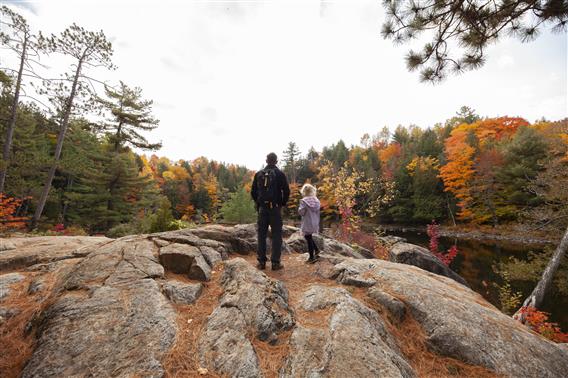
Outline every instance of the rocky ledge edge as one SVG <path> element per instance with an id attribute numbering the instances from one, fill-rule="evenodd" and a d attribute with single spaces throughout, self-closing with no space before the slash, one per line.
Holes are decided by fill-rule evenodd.
<path id="1" fill-rule="evenodd" d="M 14 324 L 27 320 L 21 338 L 30 337 L 30 355 L 19 374 L 24 377 L 93 376 L 123 376 L 158 377 L 170 374 L 172 350 L 176 350 L 176 357 L 194 359 L 192 375 L 247 377 L 331 377 L 346 376 L 369 377 L 411 377 L 428 375 L 418 353 L 433 361 L 452 361 L 453 366 L 477 376 L 560 377 L 568 370 L 568 349 L 563 345 L 555 344 L 529 330 L 501 312 L 456 278 L 430 272 L 416 266 L 374 259 L 369 251 L 356 249 L 332 239 L 317 238 L 323 248 L 322 259 L 316 266 L 292 265 L 304 256 L 293 254 L 284 257 L 291 265 L 279 274 L 257 271 L 251 255 L 257 246 L 254 225 L 239 225 L 234 227 L 214 226 L 115 239 L 81 237 L 21 238 L 8 240 L 14 247 L 0 252 L 0 310 L 2 335 L 15 328 Z M 390 240 L 390 258 L 417 262 L 407 256 L 414 247 L 401 240 Z M 285 252 L 304 251 L 303 240 L 295 228 L 287 227 L 285 233 Z M 187 315 L 207 309 L 203 322 L 181 322 Z M 415 353 L 407 344 L 420 339 L 425 349 Z M 33 303 L 32 311 L 11 305 L 26 303 Z M 308 272 L 306 277 L 296 275 L 302 268 Z M 0 375 L 9 377 L 13 370 Z M 211 311 L 203 304 L 206 299 Z"/>

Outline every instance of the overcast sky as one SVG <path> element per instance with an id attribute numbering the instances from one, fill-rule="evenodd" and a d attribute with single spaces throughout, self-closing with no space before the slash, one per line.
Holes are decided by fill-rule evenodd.
<path id="1" fill-rule="evenodd" d="M 468 105 L 484 116 L 521 116 L 532 122 L 542 117 L 553 120 L 568 117 L 567 88 L 567 35 L 544 32 L 535 42 L 527 44 L 509 38 L 488 49 L 488 61 L 482 69 L 448 79 L 436 86 L 419 82 L 417 74 L 407 72 L 403 58 L 410 46 L 394 46 L 380 37 L 380 28 L 384 15 L 380 0 L 171 1 L 76 1 L 39 1 L 27 2 L 0 0 L 1 4 L 9 4 L 25 15 L 34 29 L 56 34 L 73 22 L 93 30 L 103 30 L 113 42 L 115 63 L 119 68 L 115 73 L 99 72 L 97 77 L 112 83 L 122 80 L 131 86 L 141 86 L 146 98 L 155 100 L 154 113 L 161 121 L 159 128 L 148 136 L 151 141 L 162 140 L 163 148 L 156 154 L 174 159 L 193 159 L 199 156 L 258 168 L 269 151 L 282 152 L 289 141 L 295 141 L 304 153 L 312 145 L 318 149 L 342 139 L 348 144 L 357 144 L 364 133 L 374 134 L 384 126 L 415 124 L 427 128 L 450 117 L 463 105 Z"/>

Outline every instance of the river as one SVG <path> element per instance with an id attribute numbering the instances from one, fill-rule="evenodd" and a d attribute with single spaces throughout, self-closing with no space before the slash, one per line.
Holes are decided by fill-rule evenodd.
<path id="1" fill-rule="evenodd" d="M 462 276 L 470 284 L 471 288 L 480 294 L 493 304 L 499 307 L 498 293 L 495 283 L 501 283 L 500 278 L 493 270 L 493 266 L 500 262 L 506 261 L 512 256 L 519 259 L 526 259 L 530 250 L 537 253 L 543 251 L 543 245 L 529 246 L 520 243 L 471 240 L 440 237 L 440 250 L 446 250 L 456 242 L 460 252 L 451 264 L 451 268 Z M 543 306 L 542 310 L 551 313 L 550 320 L 559 324 L 564 332 L 568 332 L 568 296 L 548 295 Z M 388 231 L 387 234 L 406 238 L 408 242 L 428 248 L 429 240 L 426 232 L 414 231 Z M 534 288 L 530 286 L 517 286 L 512 282 L 512 290 L 523 292 L 523 300 Z"/>

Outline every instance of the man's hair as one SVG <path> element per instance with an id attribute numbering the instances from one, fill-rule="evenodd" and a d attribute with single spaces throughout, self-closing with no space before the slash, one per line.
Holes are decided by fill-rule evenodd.
<path id="1" fill-rule="evenodd" d="M 278 160 L 277 155 L 274 153 L 272 152 L 268 154 L 266 158 L 266 163 L 269 164 L 276 164 Z"/>

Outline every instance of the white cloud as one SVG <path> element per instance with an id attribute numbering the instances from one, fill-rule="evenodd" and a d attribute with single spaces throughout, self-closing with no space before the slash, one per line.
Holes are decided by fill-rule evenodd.
<path id="1" fill-rule="evenodd" d="M 375 0 L 349 0 L 329 2 L 319 0 L 223 1 L 88 1 L 54 0 L 34 3 L 34 13 L 26 13 L 31 24 L 45 32 L 58 33 L 72 21 L 93 30 L 103 29 L 108 36 L 114 38 L 116 73 L 99 73 L 99 77 L 142 87 L 146 97 L 155 101 L 155 114 L 161 120 L 160 127 L 149 135 L 150 140 L 162 140 L 164 147 L 158 153 L 174 159 L 191 159 L 203 155 L 217 160 L 245 164 L 253 168 L 260 167 L 268 151 L 282 152 L 289 140 L 294 140 L 305 153 L 312 144 L 318 149 L 342 138 L 348 143 L 357 143 L 364 133 L 377 133 L 384 125 L 415 124 L 426 127 L 450 117 L 463 105 L 471 106 L 483 115 L 518 115 L 534 120 L 543 116 L 552 119 L 566 117 L 566 50 L 566 35 L 543 34 L 535 43 L 523 44 L 516 40 L 506 40 L 489 48 L 487 64 L 479 70 L 454 77 L 437 86 L 419 83 L 417 74 L 406 72 L 403 58 L 410 46 L 396 47 L 380 37 L 380 25 L 384 15 L 380 2 Z M 62 68 L 60 63 L 53 63 L 56 69 Z"/>

